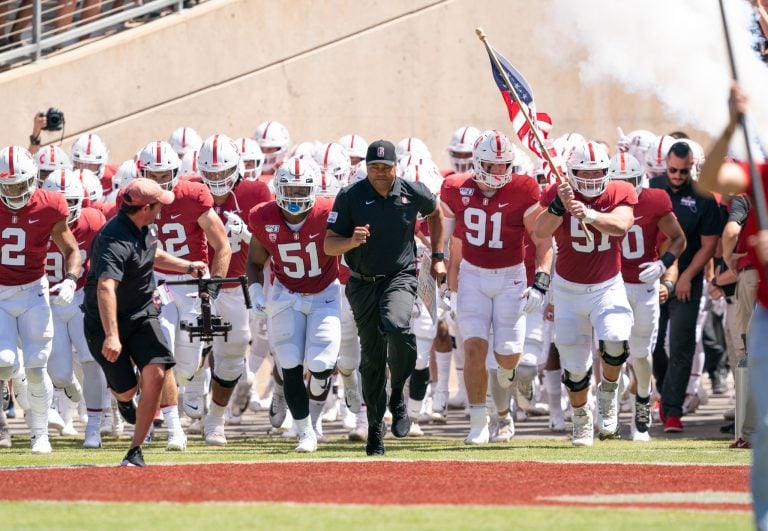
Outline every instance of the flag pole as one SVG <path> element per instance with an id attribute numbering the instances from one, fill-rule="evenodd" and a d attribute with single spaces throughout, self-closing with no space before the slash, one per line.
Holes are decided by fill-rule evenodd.
<path id="1" fill-rule="evenodd" d="M 552 159 L 539 133 L 538 127 L 534 125 L 528 113 L 523 111 L 524 107 L 514 87 L 510 82 L 496 55 L 494 49 L 489 45 L 486 34 L 481 27 L 477 27 L 475 31 L 478 37 L 484 45 L 496 68 L 500 74 L 507 88 L 508 93 L 512 96 L 519 108 L 530 129 L 533 134 L 540 151 L 547 161 L 554 172 L 559 183 L 566 182 L 566 180 L 560 172 L 558 167 Z M 587 230 L 586 225 L 583 220 L 580 220 L 581 227 L 586 234 L 589 241 L 593 241 L 593 236 L 591 231 Z"/>
<path id="2" fill-rule="evenodd" d="M 744 135 L 748 163 L 750 171 L 751 182 L 758 221 L 759 228 L 762 230 L 768 229 L 768 205 L 766 205 L 766 198 L 763 183 L 760 175 L 757 170 L 751 151 L 751 145 L 745 114 L 740 114 L 738 118 Z M 738 79 L 732 47 L 729 32 L 723 0 L 719 2 L 726 44 L 733 80 L 738 82 Z"/>

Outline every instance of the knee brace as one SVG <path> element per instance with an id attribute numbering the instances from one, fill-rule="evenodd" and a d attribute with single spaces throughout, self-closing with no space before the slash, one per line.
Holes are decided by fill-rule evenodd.
<path id="1" fill-rule="evenodd" d="M 602 359 L 607 365 L 616 366 L 621 366 L 629 357 L 629 341 L 609 341 L 599 340 L 599 348 Z"/>
<path id="2" fill-rule="evenodd" d="M 580 373 L 571 373 L 567 370 L 563 369 L 562 382 L 569 391 L 573 393 L 583 391 L 589 387 L 592 373 L 592 367 L 590 367 L 581 379 L 579 379 Z"/>
<path id="3" fill-rule="evenodd" d="M 283 383 L 284 391 L 286 402 L 291 413 L 295 419 L 301 419 L 306 418 L 309 414 L 309 405 L 303 377 L 304 369 L 302 365 L 289 369 L 282 369 Z"/>
<path id="4" fill-rule="evenodd" d="M 314 372 L 310 371 L 311 376 L 321 381 L 326 380 L 331 377 L 335 369 L 335 367 L 319 372 Z"/>
<path id="5" fill-rule="evenodd" d="M 424 400 L 429 382 L 429 371 L 428 367 L 423 369 L 417 369 L 413 370 L 410 377 L 409 392 L 409 398 L 416 400 Z"/>
<path id="6" fill-rule="evenodd" d="M 212 372 L 211 376 L 213 380 L 219 384 L 223 388 L 229 389 L 234 388 L 242 375 L 237 376 L 234 380 L 225 380 L 216 375 L 215 372 Z"/>

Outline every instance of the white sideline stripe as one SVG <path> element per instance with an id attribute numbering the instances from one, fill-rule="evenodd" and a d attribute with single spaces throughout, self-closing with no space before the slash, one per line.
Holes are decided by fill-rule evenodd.
<path id="1" fill-rule="evenodd" d="M 691 492 L 668 492 L 642 493 L 599 495 L 575 495 L 543 496 L 537 497 L 538 500 L 574 503 L 599 504 L 623 504 L 627 503 L 640 504 L 674 503 L 685 504 L 751 504 L 751 497 L 749 493 L 745 492 L 719 491 L 695 491 Z"/>
<path id="2" fill-rule="evenodd" d="M 495 459 L 461 459 L 457 460 L 435 459 L 375 458 L 368 457 L 364 458 L 334 458 L 282 459 L 251 461 L 240 460 L 199 462 L 197 461 L 148 463 L 149 467 L 215 465 L 219 464 L 236 465 L 265 465 L 287 463 L 368 463 L 390 462 L 395 463 L 500 463 Z M 671 467 L 677 466 L 714 467 L 742 467 L 746 469 L 751 465 L 743 464 L 680 462 L 652 462 L 647 463 L 603 461 L 555 460 L 551 461 L 543 460 L 519 460 L 506 462 L 524 464 L 529 463 L 555 465 L 613 465 L 647 467 L 656 467 L 660 466 Z M 84 464 L 62 465 L 24 465 L 0 467 L 0 472 L 14 470 L 42 469 L 109 468 L 119 468 L 119 462 L 115 464 Z"/>

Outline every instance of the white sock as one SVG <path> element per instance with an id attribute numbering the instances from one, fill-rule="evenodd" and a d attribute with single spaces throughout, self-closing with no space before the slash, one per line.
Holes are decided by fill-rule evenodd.
<path id="1" fill-rule="evenodd" d="M 435 353 L 435 359 L 437 367 L 438 379 L 437 381 L 436 392 L 448 393 L 449 389 L 450 372 L 451 364 L 451 359 L 452 351 L 443 352 L 437 351 Z"/>
<path id="2" fill-rule="evenodd" d="M 222 406 L 218 404 L 214 401 L 211 401 L 209 408 L 209 415 L 216 417 L 223 417 L 227 406 Z"/>
<path id="3" fill-rule="evenodd" d="M 498 381 L 497 370 L 489 370 L 488 384 L 488 388 L 490 392 L 496 412 L 509 410 L 511 405 L 512 389 L 510 388 L 503 389 Z"/>
<path id="4" fill-rule="evenodd" d="M 28 423 L 32 433 L 42 430 L 47 434 L 47 427 L 48 409 L 51 407 L 53 395 L 53 385 L 49 376 L 45 368 L 26 368 L 26 374 L 28 385 L 29 417 Z"/>
<path id="5" fill-rule="evenodd" d="M 650 396 L 651 389 L 652 369 L 652 364 L 650 356 L 646 357 L 640 358 L 631 358 L 630 360 L 637 382 L 637 397 L 646 398 Z"/>
<path id="6" fill-rule="evenodd" d="M 175 404 L 169 405 L 162 408 L 161 409 L 165 423 L 169 433 L 176 433 L 183 430 L 181 424 L 179 416 L 178 406 Z"/>
<path id="7" fill-rule="evenodd" d="M 321 417 L 324 405 L 324 401 L 320 401 L 312 399 L 309 399 L 309 405 L 310 415 L 311 421 L 313 426 L 317 426 L 318 421 Z"/>
<path id="8" fill-rule="evenodd" d="M 561 369 L 555 370 L 544 370 L 544 388 L 546 389 L 548 398 L 548 404 L 551 410 L 549 411 L 561 409 L 562 386 L 561 377 Z"/>
<path id="9" fill-rule="evenodd" d="M 407 409 L 409 418 L 413 419 L 418 420 L 421 412 L 423 401 L 421 400 L 416 400 L 408 397 Z"/>
<path id="10" fill-rule="evenodd" d="M 485 404 L 469 404 L 470 418 L 470 424 L 472 428 L 480 428 L 486 425 L 487 421 L 487 409 Z"/>
<path id="11" fill-rule="evenodd" d="M 94 361 L 82 362 L 83 378 L 83 399 L 88 410 L 99 411 L 103 410 L 103 398 L 107 390 L 105 376 L 100 366 Z"/>

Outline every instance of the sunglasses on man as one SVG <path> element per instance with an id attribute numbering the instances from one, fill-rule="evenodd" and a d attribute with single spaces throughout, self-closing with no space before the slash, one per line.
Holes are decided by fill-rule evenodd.
<path id="1" fill-rule="evenodd" d="M 679 172 L 681 175 L 685 176 L 690 174 L 690 169 L 686 168 L 680 168 L 668 167 L 666 171 L 670 174 L 675 174 Z"/>

